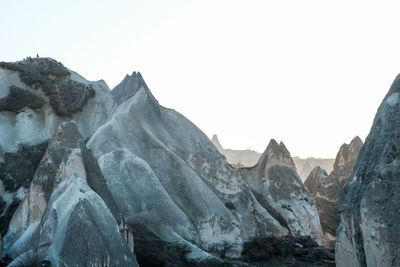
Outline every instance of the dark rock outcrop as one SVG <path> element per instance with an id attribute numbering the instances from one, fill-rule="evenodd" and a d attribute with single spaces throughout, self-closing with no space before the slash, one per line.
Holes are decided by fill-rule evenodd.
<path id="1" fill-rule="evenodd" d="M 21 110 L 26 107 L 33 109 L 38 109 L 42 107 L 44 103 L 43 99 L 33 93 L 15 86 L 10 86 L 9 93 L 7 97 L 0 99 L 0 111 L 6 111 L 17 112 Z"/>
<path id="2" fill-rule="evenodd" d="M 380 106 L 375 118 L 370 132 L 359 154 L 349 186 L 349 190 L 342 205 L 341 222 L 338 231 L 336 246 L 336 266 L 400 266 L 400 211 L 399 207 L 400 199 L 400 91 L 400 80 L 397 76 L 391 87 Z"/>
<path id="3" fill-rule="evenodd" d="M 0 68 L 6 69 L 18 72 L 21 81 L 35 90 L 40 89 L 49 97 L 50 104 L 59 116 L 69 116 L 81 110 L 87 103 L 89 98 L 94 97 L 95 91 L 92 87 L 70 79 L 70 72 L 60 63 L 52 59 L 44 58 L 36 58 L 31 61 L 28 60 L 15 63 L 0 62 Z"/>
<path id="4" fill-rule="evenodd" d="M 25 191 L 29 186 L 42 157 L 47 147 L 48 143 L 47 141 L 34 145 L 20 145 L 18 150 L 13 153 L 5 153 L 3 157 L 3 162 L 0 163 L 0 179 L 4 191 L 0 197 L 0 234 L 5 235 L 10 220 L 22 199 Z M 3 200 L 3 197 L 8 200 L 8 201 Z"/>
<path id="5" fill-rule="evenodd" d="M 351 140 L 350 144 L 343 144 L 340 148 L 338 152 L 333 166 L 333 170 L 337 176 L 342 187 L 346 187 L 349 181 L 350 177 L 353 173 L 353 169 L 355 165 L 360 151 L 363 145 L 362 140 L 357 136 Z"/>
<path id="6" fill-rule="evenodd" d="M 344 195 L 342 188 L 337 177 L 333 171 L 329 176 L 325 170 L 319 167 L 315 167 L 306 180 L 305 183 L 315 201 L 319 215 L 322 229 L 324 233 L 324 242 L 325 246 L 331 249 L 334 249 L 335 245 L 336 230 L 340 222 L 340 205 Z"/>

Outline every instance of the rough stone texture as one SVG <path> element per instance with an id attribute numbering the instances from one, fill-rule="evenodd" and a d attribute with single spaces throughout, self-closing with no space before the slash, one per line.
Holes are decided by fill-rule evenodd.
<path id="1" fill-rule="evenodd" d="M 175 111 L 161 107 L 143 82 L 138 82 L 142 78 L 135 74 L 127 77 L 113 91 L 114 99 L 121 103 L 113 105 L 113 118 L 97 131 L 86 144 L 97 159 L 112 194 L 124 217 L 129 218 L 128 224 L 133 230 L 137 224 L 146 225 L 146 231 L 150 234 L 145 238 L 134 230 L 134 240 L 141 240 L 134 245 L 140 263 L 155 254 L 165 258 L 163 264 L 170 264 L 181 261 L 182 257 L 194 262 L 193 255 L 199 255 L 197 261 L 207 261 L 211 255 L 222 258 L 226 261 L 240 260 L 243 242 L 249 242 L 255 238 L 284 237 L 292 233 L 297 236 L 308 235 L 322 243 L 322 233 L 315 206 L 309 193 L 297 176 L 291 157 L 269 157 L 264 166 L 279 163 L 292 165 L 283 170 L 271 171 L 271 180 L 277 185 L 286 186 L 285 194 L 290 195 L 290 190 L 296 190 L 291 197 L 284 200 L 286 208 L 282 208 L 281 202 L 277 213 L 271 214 L 270 205 L 265 205 L 264 195 L 257 195 L 249 186 L 245 173 L 231 167 L 213 145 L 204 133 L 184 117 Z M 181 254 L 164 257 L 167 251 L 177 251 Z M 279 178 L 283 174 L 291 178 L 282 182 Z M 280 224 L 280 217 L 286 216 L 286 225 Z M 299 226 L 295 221 L 303 220 L 305 216 L 304 225 Z M 277 199 L 281 192 L 271 190 Z M 168 244 L 171 248 L 166 248 L 159 244 Z M 290 184 L 295 178 L 295 186 Z M 291 206 L 296 207 L 290 212 Z"/>
<path id="2" fill-rule="evenodd" d="M 11 86 L 9 90 L 9 95 L 6 97 L 0 99 L 0 111 L 6 111 L 17 112 L 21 110 L 26 107 L 33 109 L 38 109 L 42 107 L 45 101 L 40 97 L 28 91 L 15 86 Z"/>
<path id="3" fill-rule="evenodd" d="M 340 183 L 344 188 L 349 181 L 350 177 L 353 173 L 353 169 L 355 165 L 360 151 L 363 145 L 362 140 L 357 136 L 348 144 L 343 144 L 340 148 L 338 152 L 334 163 L 333 170 L 338 177 Z"/>
<path id="4" fill-rule="evenodd" d="M 397 76 L 379 108 L 370 132 L 359 154 L 357 162 L 354 168 L 354 175 L 350 183 L 348 192 L 342 205 L 341 222 L 338 232 L 336 247 L 336 266 L 400 266 L 400 211 L 399 207 L 400 197 L 400 80 Z"/>
<path id="5" fill-rule="evenodd" d="M 325 246 L 331 249 L 334 249 L 335 243 L 336 230 L 340 222 L 340 205 L 344 195 L 342 188 L 337 177 L 333 171 L 329 176 L 325 170 L 319 167 L 315 167 L 306 180 L 305 184 L 309 190 L 312 196 L 315 200 L 320 219 L 322 229 L 324 233 L 324 242 Z"/>
<path id="6" fill-rule="evenodd" d="M 50 99 L 50 104 L 59 116 L 71 115 L 81 110 L 87 103 L 89 98 L 95 97 L 95 90 L 90 86 L 70 79 L 70 73 L 62 64 L 54 60 L 46 58 L 36 58 L 31 61 L 28 60 L 15 63 L 0 62 L 0 68 L 17 71 L 22 82 L 36 90 L 40 88 Z"/>
<path id="7" fill-rule="evenodd" d="M 34 146 L 26 145 L 20 145 L 18 150 L 14 153 L 5 153 L 3 157 L 3 162 L 0 162 L 0 177 L 1 185 L 0 183 L 1 201 L 2 205 L 0 205 L 0 234 L 4 235 L 8 227 L 9 221 L 17 208 L 23 197 L 23 193 L 29 186 L 42 157 L 47 147 L 48 143 L 47 141 Z"/>
<path id="8" fill-rule="evenodd" d="M 15 260 L 9 266 L 18 266 L 22 264 L 32 264 L 32 252 L 36 257 L 35 261 L 46 260 L 57 266 L 61 264 L 78 266 L 107 264 L 122 266 L 133 266 L 137 265 L 135 258 L 119 232 L 117 221 L 108 206 L 118 211 L 107 188 L 102 188 L 101 184 L 105 185 L 104 178 L 95 176 L 100 167 L 94 167 L 95 162 L 88 151 L 82 152 L 85 148 L 75 122 L 70 122 L 62 124 L 51 141 L 32 182 L 28 193 L 12 218 L 8 232 L 4 239 L 5 253 Z M 91 184 L 100 191 L 96 192 L 89 186 L 89 179 Z M 101 198 L 105 196 L 106 202 Z M 90 163 L 85 163 L 88 159 Z"/>
<path id="9" fill-rule="evenodd" d="M 60 66 L 60 72 L 46 77 L 57 80 L 57 91 L 60 85 L 59 80 L 65 81 L 69 79 L 95 88 L 96 94 L 85 106 L 83 111 L 71 115 L 78 125 L 62 122 L 68 119 L 54 114 L 47 118 L 52 109 L 47 102 L 38 110 L 27 109 L 17 115 L 7 112 L 0 113 L 0 125 L 4 130 L 0 135 L 0 151 L 11 152 L 20 140 L 30 140 L 29 144 L 37 144 L 39 140 L 54 135 L 30 185 L 28 193 L 20 192 L 22 201 L 13 217 L 4 241 L 6 251 L 14 260 L 14 266 L 20 263 L 28 263 L 33 253 L 39 262 L 55 264 L 69 264 L 85 265 L 105 263 L 108 254 L 112 263 L 123 260 L 122 265 L 134 264 L 134 255 L 129 250 L 134 246 L 140 263 L 151 266 L 154 259 L 161 265 L 241 265 L 248 261 L 243 254 L 243 245 L 259 239 L 272 238 L 274 243 L 284 242 L 285 238 L 304 238 L 308 236 L 321 245 L 322 233 L 314 202 L 308 191 L 297 175 L 292 159 L 283 144 L 271 144 L 253 170 L 232 168 L 212 144 L 205 134 L 186 118 L 173 110 L 161 107 L 144 82 L 140 74 L 129 75 L 111 93 L 103 82 L 89 82 L 74 72 L 64 73 Z M 24 89 L 29 89 L 27 83 L 39 92 L 44 88 L 40 82 L 41 76 L 18 76 L 22 72 L 0 69 L 0 96 L 7 96 L 9 87 L 13 84 Z M 128 243 L 122 242 L 118 227 Z M 29 133 L 22 135 L 24 129 L 30 129 Z M 35 60 L 24 64 L 36 64 Z M 18 127 L 14 127 L 13 121 L 17 121 Z M 302 251 L 301 255 L 307 255 L 308 251 Z M 132 236 L 139 241 L 133 243 Z M 88 151 L 83 141 L 87 141 Z"/>
<path id="10" fill-rule="evenodd" d="M 289 152 L 281 141 L 279 145 L 275 140 L 271 140 L 268 146 L 260 158 L 258 164 L 251 168 L 241 169 L 245 178 L 260 204 L 267 209 L 269 213 L 279 221 L 281 225 L 285 226 L 293 237 L 304 237 L 309 236 L 321 245 L 322 243 L 322 232 L 320 223 L 314 200 L 307 189 L 302 182 L 296 172 L 296 168 L 291 157 Z"/>

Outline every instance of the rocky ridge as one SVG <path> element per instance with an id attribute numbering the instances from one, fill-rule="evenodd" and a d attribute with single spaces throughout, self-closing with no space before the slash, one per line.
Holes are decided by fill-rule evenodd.
<path id="1" fill-rule="evenodd" d="M 203 132 L 176 111 L 161 107 L 138 72 L 128 76 L 111 92 L 102 81 L 90 82 L 51 59 L 35 59 L 31 62 L 0 64 L 0 99 L 9 97 L 10 87 L 16 86 L 43 99 L 43 105 L 36 109 L 26 105 L 21 109 L 0 111 L 0 123 L 3 131 L 0 135 L 1 162 L 22 160 L 32 152 L 36 158 L 25 172 L 14 174 L 6 167 L 1 174 L 1 180 L 13 186 L 6 189 L 3 182 L 1 187 L 7 200 L 17 198 L 23 202 L 14 204 L 16 210 L 8 212 L 12 217 L 3 240 L 3 258 L 12 258 L 11 266 L 35 263 L 58 265 L 132 266 L 185 265 L 261 264 L 266 262 L 277 264 L 332 265 L 332 255 L 322 247 L 322 231 L 313 198 L 298 176 L 292 159 L 285 146 L 272 140 L 256 165 L 251 168 L 235 169 L 230 166 Z M 52 105 L 52 97 L 58 99 L 61 111 Z M 70 91 L 76 102 L 61 96 Z M 43 150 L 34 153 L 36 146 L 44 146 Z"/>

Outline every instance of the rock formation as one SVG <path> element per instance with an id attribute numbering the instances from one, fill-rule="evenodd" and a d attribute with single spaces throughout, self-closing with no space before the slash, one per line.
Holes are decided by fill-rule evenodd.
<path id="1" fill-rule="evenodd" d="M 104 81 L 90 82 L 77 74 L 69 70 L 55 60 L 47 58 L 36 58 L 32 61 L 24 61 L 13 63 L 0 62 L 0 189 L 0 233 L 5 234 L 11 217 L 24 196 L 42 157 L 47 147 L 48 140 L 52 137 L 61 122 L 72 118 L 78 123 L 78 128 L 84 139 L 92 135 L 94 131 L 104 123 L 108 116 L 106 108 L 109 96 L 109 90 Z"/>
<path id="2" fill-rule="evenodd" d="M 56 266 L 69 265 L 82 266 L 89 265 L 102 266 L 106 265 L 131 266 L 137 265 L 134 255 L 121 235 L 118 229 L 117 219 L 122 223 L 122 219 L 100 172 L 95 173 L 96 163 L 85 146 L 74 122 L 61 124 L 40 163 L 27 194 L 11 220 L 7 234 L 4 239 L 6 249 L 4 253 L 14 259 L 9 266 L 31 266 L 49 263 Z"/>
<path id="3" fill-rule="evenodd" d="M 380 106 L 375 118 L 370 132 L 359 154 L 349 186 L 349 190 L 342 205 L 341 222 L 338 231 L 336 246 L 336 266 L 400 266 L 400 212 L 399 208 L 400 198 L 400 185 L 399 180 L 400 172 L 400 80 L 397 76 L 391 87 Z"/>
<path id="4" fill-rule="evenodd" d="M 0 125 L 6 130 L 0 134 L 1 161 L 8 163 L 1 168 L 2 192 L 6 192 L 7 214 L 4 226 L 7 231 L 2 251 L 14 260 L 11 265 L 36 263 L 57 265 L 134 266 L 138 263 L 145 266 L 174 265 L 207 265 L 240 264 L 247 262 L 311 265 L 315 263 L 331 265 L 332 255 L 322 247 L 322 230 L 313 198 L 298 176 L 293 162 L 285 146 L 272 140 L 256 165 L 251 168 L 235 169 L 230 166 L 203 132 L 176 111 L 161 107 L 138 72 L 128 76 L 111 92 L 103 82 L 90 82 L 51 59 L 35 59 L 31 62 L 0 64 L 0 97 L 10 99 L 10 87 L 15 86 L 35 95 L 42 98 L 44 102 L 40 108 L 19 104 L 0 112 Z M 34 158 L 22 171 L 14 173 L 8 166 L 27 158 L 30 154 Z M 64 96 L 66 88 L 70 88 L 71 96 Z M 10 210 L 11 199 L 19 199 Z"/>
<path id="5" fill-rule="evenodd" d="M 253 150 L 238 150 L 223 148 L 217 136 L 218 135 L 213 135 L 211 141 L 220 153 L 225 156 L 227 161 L 235 168 L 249 167 L 253 167 L 258 161 L 262 154 L 257 152 Z M 312 170 L 315 166 L 319 166 L 331 173 L 335 159 L 330 159 L 314 158 L 310 157 L 305 159 L 297 157 L 292 157 L 294 163 L 296 167 L 298 174 L 303 182 L 304 182 Z"/>
<path id="6" fill-rule="evenodd" d="M 340 184 L 345 188 L 351 178 L 350 176 L 353 174 L 353 169 L 355 165 L 360 151 L 363 145 L 362 140 L 357 136 L 348 144 L 343 144 L 340 148 L 337 154 L 334 164 L 333 170 L 338 177 Z"/>
<path id="7" fill-rule="evenodd" d="M 320 167 L 324 169 L 328 173 L 329 173 L 333 170 L 333 166 L 335 159 L 313 158 L 314 157 L 305 158 L 305 159 L 298 157 L 293 157 L 293 160 L 296 166 L 297 170 L 297 171 L 303 182 L 305 182 L 305 181 L 311 172 L 315 167 Z"/>
<path id="8" fill-rule="evenodd" d="M 336 175 L 333 171 L 328 175 L 325 170 L 319 167 L 315 167 L 306 180 L 305 184 L 311 193 L 316 202 L 316 206 L 318 211 L 322 229 L 324 233 L 324 242 L 325 246 L 331 249 L 334 249 L 335 243 L 336 230 L 340 222 L 340 212 L 339 214 L 340 205 L 344 195 L 343 190 Z"/>

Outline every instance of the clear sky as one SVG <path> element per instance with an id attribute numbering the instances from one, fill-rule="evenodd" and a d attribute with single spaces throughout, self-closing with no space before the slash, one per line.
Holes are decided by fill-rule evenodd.
<path id="1" fill-rule="evenodd" d="M 335 157 L 340 145 L 358 135 L 363 139 L 367 136 L 377 109 L 395 77 L 400 71 L 399 1 L 333 1 L 319 0 L 241 1 L 227 0 L 201 1 L 179 0 L 108 1 L 14 0 L 0 0 L 0 61 L 14 61 L 38 53 L 42 56 L 53 57 L 90 80 L 104 79 L 112 89 L 126 75 L 139 70 L 155 96 L 163 106 L 175 109 L 191 120 L 209 136 L 217 132 L 223 147 L 239 149 L 251 148 L 262 152 L 271 138 L 284 142 L 293 156 Z"/>

